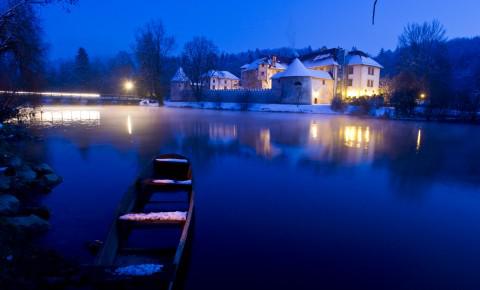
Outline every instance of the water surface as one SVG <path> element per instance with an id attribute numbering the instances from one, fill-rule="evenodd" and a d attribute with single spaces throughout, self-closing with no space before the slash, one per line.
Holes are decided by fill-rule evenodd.
<path id="1" fill-rule="evenodd" d="M 157 152 L 177 152 L 192 158 L 197 198 L 194 237 L 186 289 L 480 289 L 480 126 L 387 121 L 335 116 L 241 112 L 229 112 L 126 106 L 44 107 L 34 127 L 46 140 L 31 151 L 33 155 L 44 157 L 66 180 L 43 200 L 52 210 L 52 229 L 42 241 L 73 259 L 87 263 L 92 260 L 83 246 L 86 241 L 105 238 L 119 199 L 145 163 Z"/>

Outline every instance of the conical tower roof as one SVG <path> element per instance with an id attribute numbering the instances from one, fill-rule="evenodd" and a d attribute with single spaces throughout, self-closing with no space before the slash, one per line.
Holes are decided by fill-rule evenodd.
<path id="1" fill-rule="evenodd" d="M 288 67 L 286 70 L 280 73 L 275 74 L 272 78 L 275 79 L 291 77 L 310 77 L 314 78 L 327 79 L 331 80 L 333 78 L 327 72 L 308 69 L 305 66 L 297 57 Z"/>
<path id="2" fill-rule="evenodd" d="M 188 82 L 190 81 L 186 74 L 185 73 L 182 67 L 180 67 L 175 74 L 171 80 L 173 82 Z"/>

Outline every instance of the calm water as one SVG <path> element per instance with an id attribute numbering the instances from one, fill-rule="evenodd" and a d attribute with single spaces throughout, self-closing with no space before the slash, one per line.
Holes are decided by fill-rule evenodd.
<path id="1" fill-rule="evenodd" d="M 208 111 L 179 109 L 109 106 L 97 107 L 71 107 L 45 107 L 43 117 L 34 127 L 47 141 L 32 150 L 32 154 L 44 157 L 66 180 L 43 201 L 52 209 L 52 229 L 43 241 L 72 258 L 87 262 L 92 260 L 84 248 L 84 242 L 104 238 L 120 197 L 147 160 L 158 152 L 177 152 L 189 156 L 193 161 L 197 195 L 195 229 L 187 289 L 430 289 L 480 289 L 480 127 L 462 125 L 366 120 L 345 117 L 289 114 Z"/>

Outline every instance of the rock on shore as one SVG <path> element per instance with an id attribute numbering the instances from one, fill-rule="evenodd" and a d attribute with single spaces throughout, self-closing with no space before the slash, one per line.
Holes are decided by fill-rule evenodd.
<path id="1" fill-rule="evenodd" d="M 9 194 L 1 194 L 0 197 L 0 216 L 5 216 L 12 215 L 16 214 L 19 210 L 20 205 L 20 201 L 14 196 Z"/>
<path id="2" fill-rule="evenodd" d="M 51 227 L 48 221 L 42 219 L 35 215 L 30 215 L 28 216 L 23 216 L 11 217 L 3 218 L 3 222 L 7 225 L 14 228 L 19 231 L 28 234 L 37 234 L 42 233 L 46 231 Z"/>

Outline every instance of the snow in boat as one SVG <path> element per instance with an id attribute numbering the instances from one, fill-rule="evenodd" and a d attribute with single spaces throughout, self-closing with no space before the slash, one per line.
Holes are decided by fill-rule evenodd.
<path id="1" fill-rule="evenodd" d="M 164 184 L 181 185 L 191 185 L 192 183 L 192 181 L 190 180 L 183 180 L 183 181 L 167 179 L 154 179 L 156 180 L 152 180 L 152 183 L 157 184 Z"/>
<path id="2" fill-rule="evenodd" d="M 132 213 L 123 215 L 119 217 L 120 220 L 127 221 L 134 221 L 149 222 L 172 221 L 186 221 L 187 213 L 188 212 L 183 212 L 177 211 L 175 212 L 168 212 L 146 213 Z"/>
<path id="3" fill-rule="evenodd" d="M 155 264 L 142 264 L 138 265 L 133 265 L 117 268 L 114 273 L 117 275 L 124 276 L 149 276 L 162 271 L 163 265 Z"/>
<path id="4" fill-rule="evenodd" d="M 188 163 L 188 160 L 184 159 L 170 158 L 158 158 L 154 160 L 158 162 L 175 163 Z"/>

